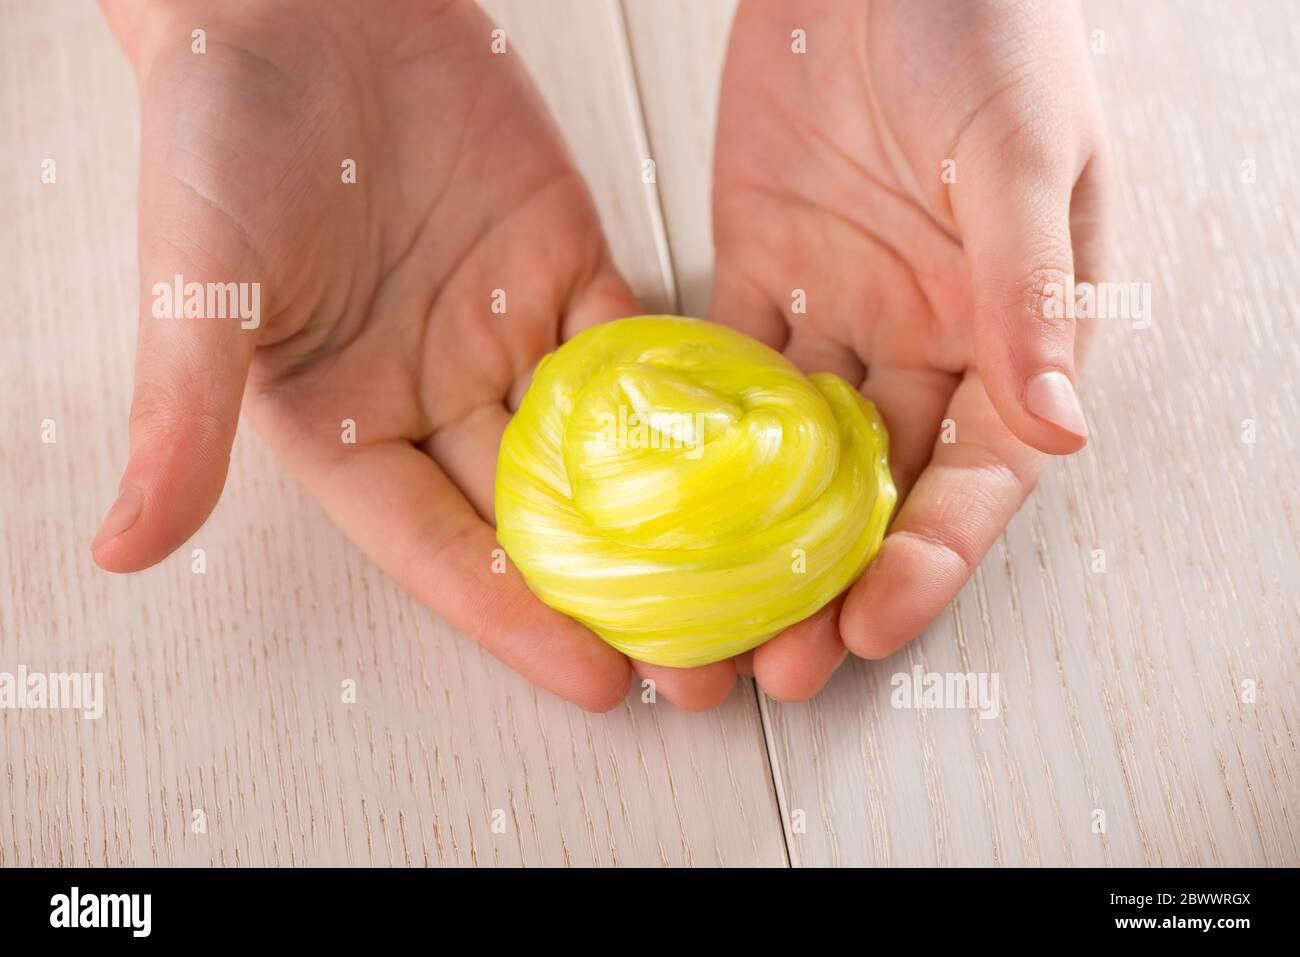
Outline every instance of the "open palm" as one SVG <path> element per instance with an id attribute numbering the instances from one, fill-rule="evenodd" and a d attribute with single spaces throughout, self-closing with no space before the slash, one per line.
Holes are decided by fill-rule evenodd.
<path id="1" fill-rule="evenodd" d="M 589 708 L 610 708 L 625 696 L 630 663 L 577 623 L 543 606 L 498 555 L 491 526 L 494 463 L 500 436 L 538 358 L 588 324 L 639 310 L 611 262 L 589 197 L 517 60 L 490 47 L 491 26 L 469 0 L 394 0 L 378 18 L 351 6 L 302 2 L 144 5 L 102 0 L 109 20 L 134 66 L 141 88 L 140 254 L 141 310 L 130 454 L 120 493 L 94 544 L 95 559 L 108 570 L 131 571 L 159 561 L 197 529 L 220 496 L 240 408 L 342 529 L 412 593 L 533 680 Z M 1091 87 L 1080 68 L 1076 24 L 1059 6 L 1008 5 L 1006 20 L 953 0 L 858 5 L 745 0 L 735 26 L 719 126 L 715 201 L 718 265 L 714 315 L 781 348 L 808 370 L 830 369 L 862 384 L 892 427 L 896 477 L 908 498 L 877 561 L 848 597 L 738 661 L 779 697 L 805 697 L 822 684 L 846 651 L 884 655 L 920 630 L 952 596 L 1035 481 L 1042 451 L 1073 451 L 1086 431 L 1072 399 L 1074 325 L 1041 317 L 1043 280 L 1100 269 L 1107 179 Z M 252 329 L 231 321 L 153 318 L 150 290 L 179 276 L 196 283 L 255 282 L 261 287 L 261 321 Z M 679 705 L 704 708 L 727 695 L 737 662 L 691 670 L 635 665 Z M 1050 369 L 1067 389 L 1035 393 L 1032 375 Z M 955 443 L 934 442 L 944 418 L 955 423 Z M 791 50 L 793 32 L 804 31 L 808 53 Z M 939 178 L 947 159 L 955 162 L 955 185 Z"/>
<path id="2" fill-rule="evenodd" d="M 870 0 L 866 2 L 742 0 L 733 29 L 723 88 L 715 160 L 714 215 L 717 256 L 712 316 L 779 348 L 806 371 L 830 370 L 857 384 L 882 412 L 891 433 L 891 462 L 903 504 L 875 562 L 841 601 L 754 651 L 751 666 L 762 687 L 779 698 L 806 698 L 823 684 L 847 652 L 882 658 L 918 634 L 953 598 L 1034 485 L 1046 461 L 1041 452 L 1066 453 L 1082 447 L 1087 431 L 1072 395 L 1076 342 L 1074 324 L 1043 308 L 1050 284 L 1095 278 L 1103 268 L 1108 175 L 1099 115 L 1080 24 L 1070 4 L 970 3 L 965 0 Z"/>
<path id="3" fill-rule="evenodd" d="M 162 559 L 197 529 L 219 498 L 241 405 L 277 453 L 341 528 L 404 587 L 531 679 L 589 708 L 611 708 L 628 692 L 629 662 L 580 625 L 540 604 L 512 566 L 494 573 L 493 472 L 500 435 L 537 359 L 587 324 L 639 310 L 612 266 L 593 206 L 534 90 L 514 55 L 493 53 L 491 25 L 471 2 L 389 2 L 380 16 L 355 5 L 225 3 L 219 12 L 181 4 L 154 9 L 107 0 L 106 12 L 138 74 L 142 105 L 140 224 L 141 313 L 130 456 L 120 496 L 94 545 L 95 559 L 109 570 L 136 570 Z M 187 282 L 256 282 L 261 284 L 261 323 L 249 329 L 234 321 L 154 318 L 149 290 L 177 275 Z M 205 51 L 194 52 L 192 30 L 203 28 Z"/>

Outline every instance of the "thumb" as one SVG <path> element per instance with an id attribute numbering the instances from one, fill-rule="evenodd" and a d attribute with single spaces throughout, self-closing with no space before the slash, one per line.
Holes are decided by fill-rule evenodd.
<path id="1" fill-rule="evenodd" d="M 142 132 L 139 225 L 140 303 L 134 392 L 130 417 L 130 454 L 116 499 L 92 544 L 93 559 L 106 570 L 120 572 L 140 570 L 162 560 L 196 531 L 214 507 L 223 488 L 249 364 L 260 331 L 261 288 L 250 281 L 254 264 L 238 227 L 208 196 L 201 181 L 196 187 L 164 168 L 165 161 L 150 158 L 147 115 Z"/>
<path id="2" fill-rule="evenodd" d="M 974 339 L 976 364 L 991 401 L 1008 429 L 1025 443 L 1047 453 L 1066 454 L 1079 450 L 1086 442 L 1087 428 L 1075 388 L 1075 322 L 1066 303 L 1072 303 L 1074 262 L 1070 228 L 1070 207 L 1075 171 L 1053 156 L 1048 146 L 1035 157 L 1018 162 L 974 164 L 953 196 L 953 208 L 970 265 L 975 306 Z"/>

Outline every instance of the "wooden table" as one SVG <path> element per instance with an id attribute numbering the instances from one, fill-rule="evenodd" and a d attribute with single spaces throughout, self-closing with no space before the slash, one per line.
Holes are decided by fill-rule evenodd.
<path id="1" fill-rule="evenodd" d="M 0 363 L 0 669 L 104 672 L 108 713 L 96 722 L 70 712 L 0 711 L 0 865 L 470 864 L 921 865 L 1294 865 L 1300 862 L 1300 550 L 1296 317 L 1300 316 L 1300 25 L 1287 2 L 1087 2 L 1086 24 L 1106 37 L 1095 57 L 1122 180 L 1118 277 L 1153 284 L 1154 318 L 1148 329 L 1110 323 L 1088 370 L 1085 401 L 1094 437 L 1084 454 L 1056 463 L 956 602 L 916 644 L 884 663 L 849 662 L 815 701 L 789 706 L 766 699 L 746 680 L 718 711 L 694 716 L 632 694 L 616 712 L 594 718 L 528 685 L 380 576 L 279 468 L 251 430 L 240 433 L 223 502 L 189 547 L 143 575 L 113 578 L 92 566 L 88 546 L 125 461 L 136 289 L 134 184 L 138 119 L 132 77 L 93 5 L 79 0 L 0 0 Z M 620 264 L 651 310 L 704 312 L 711 262 L 707 199 L 716 87 L 732 4 L 725 0 L 492 0 L 488 5 L 532 68 L 591 182 Z M 998 673 L 1001 716 L 890 708 L 891 677 L 919 665 L 928 671 Z M 57 183 L 42 184 L 42 161 L 57 160 Z M 191 549 L 205 549 L 207 573 L 192 572 Z M 642 183 L 645 158 L 656 161 L 656 183 Z M 357 703 L 343 703 L 344 681 L 356 681 Z"/>

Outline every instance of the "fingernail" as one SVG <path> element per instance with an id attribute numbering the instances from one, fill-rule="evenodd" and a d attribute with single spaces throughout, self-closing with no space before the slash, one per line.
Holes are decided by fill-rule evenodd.
<path id="1" fill-rule="evenodd" d="M 96 536 L 92 543 L 92 551 L 96 550 L 102 545 L 114 539 L 132 527 L 140 516 L 143 500 L 141 492 L 135 486 L 125 486 L 120 491 L 116 500 L 106 515 Z"/>
<path id="2" fill-rule="evenodd" d="M 1029 380 L 1026 393 L 1026 404 L 1030 412 L 1065 430 L 1081 437 L 1087 437 L 1087 428 L 1082 409 L 1074 388 L 1069 378 L 1059 371 L 1048 371 L 1037 374 Z"/>

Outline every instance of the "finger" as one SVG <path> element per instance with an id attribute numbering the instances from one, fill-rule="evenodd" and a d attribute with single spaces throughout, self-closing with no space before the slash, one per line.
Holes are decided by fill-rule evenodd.
<path id="1" fill-rule="evenodd" d="M 855 387 L 861 385 L 866 374 L 866 369 L 861 361 L 850 348 L 819 333 L 807 325 L 800 324 L 791 329 L 789 338 L 783 351 L 786 357 L 807 375 L 819 372 L 833 373 Z"/>
<path id="2" fill-rule="evenodd" d="M 134 571 L 156 563 L 176 549 L 199 528 L 217 502 L 225 481 L 250 359 L 257 343 L 265 303 L 253 260 L 236 225 L 203 196 L 160 168 L 150 141 L 156 137 L 146 117 L 142 141 L 139 256 L 140 299 L 134 392 L 130 416 L 130 453 L 115 503 L 109 510 L 91 547 L 98 565 L 115 572 Z"/>
<path id="3" fill-rule="evenodd" d="M 790 334 L 789 326 L 784 315 L 761 288 L 741 271 L 724 260 L 719 260 L 716 269 L 709 318 L 738 330 L 778 351 L 783 351 Z"/>
<path id="4" fill-rule="evenodd" d="M 628 691 L 629 671 L 627 659 L 574 620 L 545 606 L 529 590 L 518 570 L 504 557 L 494 533 L 432 459 L 406 441 L 394 440 L 371 445 L 341 446 L 336 452 L 276 442 L 295 474 L 333 520 L 376 564 L 420 601 L 476 640 L 511 668 L 589 711 L 607 711 L 622 703 Z"/>
<path id="5" fill-rule="evenodd" d="M 1074 189 L 1071 207 L 1070 226 L 1076 283 L 1096 283 L 1106 279 L 1111 257 L 1111 247 L 1114 183 L 1108 149 L 1102 148 L 1090 158 Z M 1087 353 L 1095 334 L 1096 321 L 1086 318 L 1078 318 L 1076 328 L 1075 359 L 1079 363 Z M 1137 320 L 1149 320 L 1149 316 L 1137 316 Z"/>
<path id="6" fill-rule="evenodd" d="M 842 662 L 847 652 L 839 633 L 838 621 L 843 599 L 842 595 L 812 616 L 790 627 L 755 650 L 753 662 L 754 676 L 765 693 L 778 700 L 790 702 L 806 700 L 819 692 Z"/>
<path id="7" fill-rule="evenodd" d="M 421 443 L 421 448 L 434 457 L 443 470 L 464 493 L 485 521 L 494 524 L 494 494 L 496 463 L 502 435 L 513 411 L 517 409 L 531 381 L 532 369 L 511 385 L 504 402 L 489 402 L 479 405 L 453 421 L 439 424 L 434 433 Z M 606 254 L 590 277 L 579 282 L 563 308 L 560 337 L 564 341 L 591 325 L 640 313 L 640 303 Z M 539 306 L 529 303 L 515 314 L 516 329 L 527 331 L 553 329 L 554 309 L 549 313 L 538 312 Z M 428 401 L 431 408 L 441 406 L 438 396 Z M 538 353 L 548 347 L 539 341 L 534 347 Z"/>
<path id="8" fill-rule="evenodd" d="M 574 295 L 566 306 L 562 329 L 562 340 L 566 341 L 582 330 L 598 323 L 640 314 L 642 310 L 641 304 L 613 263 L 606 252 L 592 279 L 580 285 L 580 292 Z"/>
<path id="9" fill-rule="evenodd" d="M 695 712 L 708 710 L 719 705 L 729 697 L 736 683 L 736 669 L 732 660 L 727 660 L 691 668 L 674 668 L 633 661 L 633 667 L 642 678 L 653 681 L 656 694 L 661 694 L 679 708 Z"/>
<path id="10" fill-rule="evenodd" d="M 955 443 L 936 443 L 930 462 L 906 499 L 876 557 L 849 593 L 840 616 L 840 634 L 849 651 L 866 658 L 887 657 L 919 634 L 952 601 L 1031 490 L 1045 465 L 1044 456 L 1020 442 L 1003 424 L 989 400 L 978 375 L 970 373 L 955 391 L 948 415 L 956 424 Z"/>
<path id="11" fill-rule="evenodd" d="M 889 437 L 889 466 L 898 494 L 898 501 L 904 501 L 919 475 L 929 461 L 935 441 L 944 432 L 946 411 L 959 382 L 958 376 L 938 370 L 887 366 L 872 366 L 860 391 L 877 407 L 885 423 Z"/>
<path id="12" fill-rule="evenodd" d="M 579 284 L 578 290 L 565 305 L 560 328 L 560 342 L 565 342 L 586 328 L 599 323 L 641 314 L 643 310 L 640 302 L 606 253 L 591 278 Z M 506 406 L 512 412 L 517 410 L 530 384 L 534 368 L 530 368 L 511 385 L 506 398 Z M 546 325 L 548 316 L 538 316 L 534 327 Z M 523 327 L 529 328 L 528 317 L 525 313 Z"/>
<path id="13" fill-rule="evenodd" d="M 502 436 L 511 416 L 502 404 L 491 404 L 478 408 L 462 418 L 443 427 L 421 445 L 463 493 L 484 521 L 494 525 L 494 499 L 496 466 Z"/>
<path id="14" fill-rule="evenodd" d="M 874 365 L 862 387 L 862 393 L 876 404 L 890 433 L 890 469 L 902 500 L 929 459 L 957 382 L 956 377 L 941 371 Z M 839 666 L 847 652 L 840 634 L 839 619 L 843 596 L 812 617 L 793 626 L 753 652 L 753 675 L 767 695 L 782 701 L 801 701 L 816 694 Z"/>
<path id="15" fill-rule="evenodd" d="M 991 400 L 1007 427 L 1026 444 L 1053 454 L 1076 452 L 1086 441 L 1087 427 L 1075 387 L 1073 296 L 1074 261 L 1070 231 L 1070 198 L 1080 168 L 1069 149 L 1057 149 L 1037 134 L 1015 138 L 995 150 L 985 150 L 969 160 L 958 158 L 959 178 L 953 190 L 953 207 L 970 265 L 975 308 L 974 339 L 976 362 Z"/>

